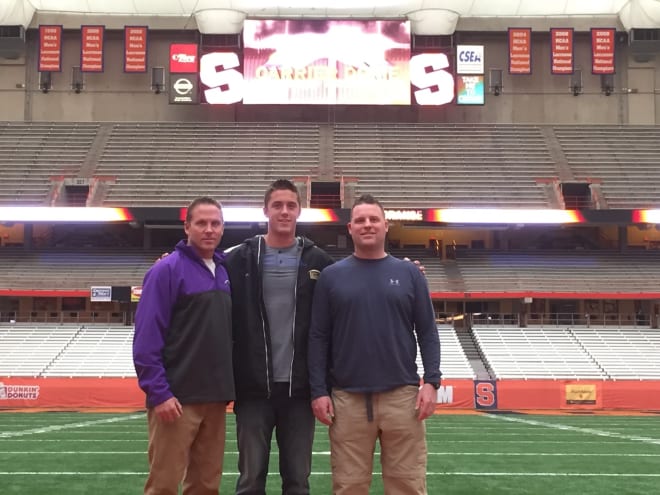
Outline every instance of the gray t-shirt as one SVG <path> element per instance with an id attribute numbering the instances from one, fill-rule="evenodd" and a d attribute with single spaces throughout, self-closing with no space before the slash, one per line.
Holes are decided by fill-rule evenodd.
<path id="1" fill-rule="evenodd" d="M 298 242 L 286 248 L 273 248 L 266 246 L 263 273 L 263 294 L 270 331 L 274 378 L 274 382 L 288 382 L 290 378 L 290 372 L 294 349 L 293 335 L 294 331 L 295 291 L 298 268 L 301 252 Z"/>

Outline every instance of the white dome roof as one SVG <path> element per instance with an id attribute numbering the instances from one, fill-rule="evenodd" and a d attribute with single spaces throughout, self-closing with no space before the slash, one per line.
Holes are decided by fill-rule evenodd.
<path id="1" fill-rule="evenodd" d="M 26 27 L 35 27 L 40 24 L 62 24 L 66 28 L 79 28 L 80 24 L 99 23 L 111 28 L 120 28 L 127 24 L 147 24 L 153 29 L 197 29 L 205 33 L 228 33 L 240 31 L 243 19 L 247 17 L 276 18 L 400 18 L 407 17 L 412 21 L 413 31 L 419 34 L 450 34 L 457 28 L 467 30 L 504 30 L 510 26 L 529 25 L 538 30 L 553 26 L 584 28 L 606 26 L 628 30 L 632 28 L 660 28 L 660 0 L 570 0 L 543 2 L 531 0 L 382 0 L 375 2 L 356 0 L 218 0 L 3 0 L 0 4 L 0 25 L 22 25 Z"/>

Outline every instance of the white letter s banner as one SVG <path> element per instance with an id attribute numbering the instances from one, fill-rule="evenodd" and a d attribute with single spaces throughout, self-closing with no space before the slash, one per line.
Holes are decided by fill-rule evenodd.
<path id="1" fill-rule="evenodd" d="M 200 59 L 200 79 L 203 84 L 208 87 L 204 92 L 207 103 L 212 104 L 229 104 L 239 102 L 243 99 L 243 88 L 244 84 L 243 75 L 235 68 L 240 66 L 239 56 L 235 53 L 229 52 L 214 52 L 203 55 Z"/>
<path id="2" fill-rule="evenodd" d="M 438 53 L 417 54 L 411 58 L 409 67 L 411 83 L 416 87 L 421 89 L 414 91 L 416 103 L 420 105 L 443 105 L 451 102 L 454 98 L 455 93 L 454 86 L 454 79 L 451 73 L 445 70 L 449 67 L 449 62 L 446 54 Z M 432 90 L 433 87 L 437 87 L 437 91 Z M 427 67 L 432 70 L 427 72 Z"/>

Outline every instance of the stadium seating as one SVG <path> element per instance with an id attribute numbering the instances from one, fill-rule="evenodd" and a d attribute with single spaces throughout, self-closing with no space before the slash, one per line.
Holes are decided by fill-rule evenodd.
<path id="1" fill-rule="evenodd" d="M 497 326 L 474 326 L 473 331 L 477 342 L 490 367 L 498 379 L 508 378 L 527 379 L 547 378 L 554 379 L 576 379 L 587 378 L 604 379 L 609 377 L 599 364 L 572 336 L 569 329 L 561 327 L 539 326 L 525 328 Z"/>
<path id="2" fill-rule="evenodd" d="M 319 126 L 315 124 L 182 123 L 118 123 L 112 125 L 95 172 L 96 177 L 114 178 L 115 183 L 110 187 L 104 202 L 104 206 L 186 206 L 193 197 L 204 195 L 220 198 L 225 205 L 244 206 L 259 206 L 263 200 L 263 192 L 268 184 L 277 178 L 315 175 L 318 168 L 320 147 Z"/>
<path id="3" fill-rule="evenodd" d="M 41 376 L 42 372 L 52 363 L 71 342 L 79 330 L 79 325 L 48 325 L 15 324 L 11 325 L 0 325 L 0 376 Z"/>
<path id="4" fill-rule="evenodd" d="M 100 248 L 80 249 L 42 249 L 29 251 L 18 248 L 3 248 L 0 258 L 0 288 L 21 289 L 87 289 L 94 285 L 113 286 L 141 285 L 145 273 L 151 266 L 160 253 L 131 249 L 104 249 Z"/>
<path id="5" fill-rule="evenodd" d="M 97 202 L 109 206 L 185 206 L 191 197 L 208 194 L 221 198 L 226 205 L 259 206 L 265 185 L 277 177 L 304 177 L 331 181 L 346 178 L 354 183 L 355 194 L 371 192 L 392 208 L 431 207 L 507 207 L 548 208 L 555 204 L 543 184 L 555 180 L 599 183 L 606 208 L 635 208 L 658 207 L 660 195 L 652 185 L 660 180 L 660 128 L 653 126 L 407 123 L 220 123 L 170 122 L 114 123 L 0 122 L 0 204 L 43 205 L 49 200 L 52 178 L 98 178 L 109 185 Z"/>
<path id="6" fill-rule="evenodd" d="M 456 261 L 466 292 L 515 292 L 523 290 L 533 290 L 543 292 L 563 292 L 567 290 L 585 293 L 602 291 L 604 287 L 616 286 L 618 292 L 654 292 L 657 288 L 657 281 L 660 276 L 660 251 L 630 251 L 626 252 L 587 250 L 572 251 L 552 250 L 515 251 L 473 250 L 458 250 Z"/>
<path id="7" fill-rule="evenodd" d="M 357 177 L 356 194 L 366 192 L 376 195 L 390 208 L 432 207 L 437 208 L 462 207 L 514 207 L 547 208 L 550 203 L 536 180 L 557 177 L 557 173 L 543 135 L 538 127 L 519 125 L 437 124 L 338 124 L 334 127 L 334 153 L 335 175 Z"/>
<path id="8" fill-rule="evenodd" d="M 660 379 L 660 329 L 641 328 L 595 327 L 591 328 L 579 327 L 572 327 L 570 330 L 585 351 L 597 361 L 599 365 L 611 379 Z"/>
<path id="9" fill-rule="evenodd" d="M 438 330 L 439 337 L 441 344 L 441 369 L 443 378 L 464 378 L 475 379 L 476 375 L 470 364 L 454 330 L 451 326 L 439 325 Z M 418 350 L 417 360 L 418 374 L 423 377 L 424 371 L 421 355 Z"/>
<path id="10" fill-rule="evenodd" d="M 603 195 L 609 208 L 654 208 L 660 204 L 660 196 L 657 188 L 653 186 L 660 180 L 660 170 L 657 165 L 660 159 L 660 127 L 650 126 L 574 125 L 576 126 L 554 126 L 554 133 L 569 166 L 577 180 L 594 180 L 600 182 Z"/>
<path id="11" fill-rule="evenodd" d="M 82 326 L 74 337 L 51 364 L 43 371 L 42 376 L 49 377 L 63 376 L 68 377 L 121 377 L 136 376 L 132 360 L 132 352 L 133 328 L 129 326 Z"/>
<path id="12" fill-rule="evenodd" d="M 44 205 L 48 199 L 52 177 L 63 177 L 72 178 L 79 177 L 95 139 L 99 127 L 98 123 L 28 122 L 0 122 L 0 204 L 31 206 Z"/>

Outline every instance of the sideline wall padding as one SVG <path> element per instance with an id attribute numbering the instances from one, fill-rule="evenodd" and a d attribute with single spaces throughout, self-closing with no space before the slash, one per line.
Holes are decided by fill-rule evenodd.
<path id="1" fill-rule="evenodd" d="M 495 406 L 500 410 L 523 410 L 527 409 L 544 410 L 597 410 L 606 409 L 629 410 L 660 410 L 660 381 L 621 380 L 617 381 L 582 380 L 522 380 L 476 381 L 467 379 L 443 380 L 438 393 L 438 409 L 473 409 L 479 400 L 482 406 Z M 143 409 L 145 405 L 144 393 L 138 387 L 136 378 L 52 378 L 0 377 L 0 409 L 34 408 L 73 409 L 96 408 L 120 408 Z"/>
<path id="2" fill-rule="evenodd" d="M 136 378 L 40 378 L 18 377 L 0 378 L 0 408 L 28 408 L 32 407 L 45 408 L 131 408 L 140 409 L 145 407 L 145 395 L 138 387 Z"/>

